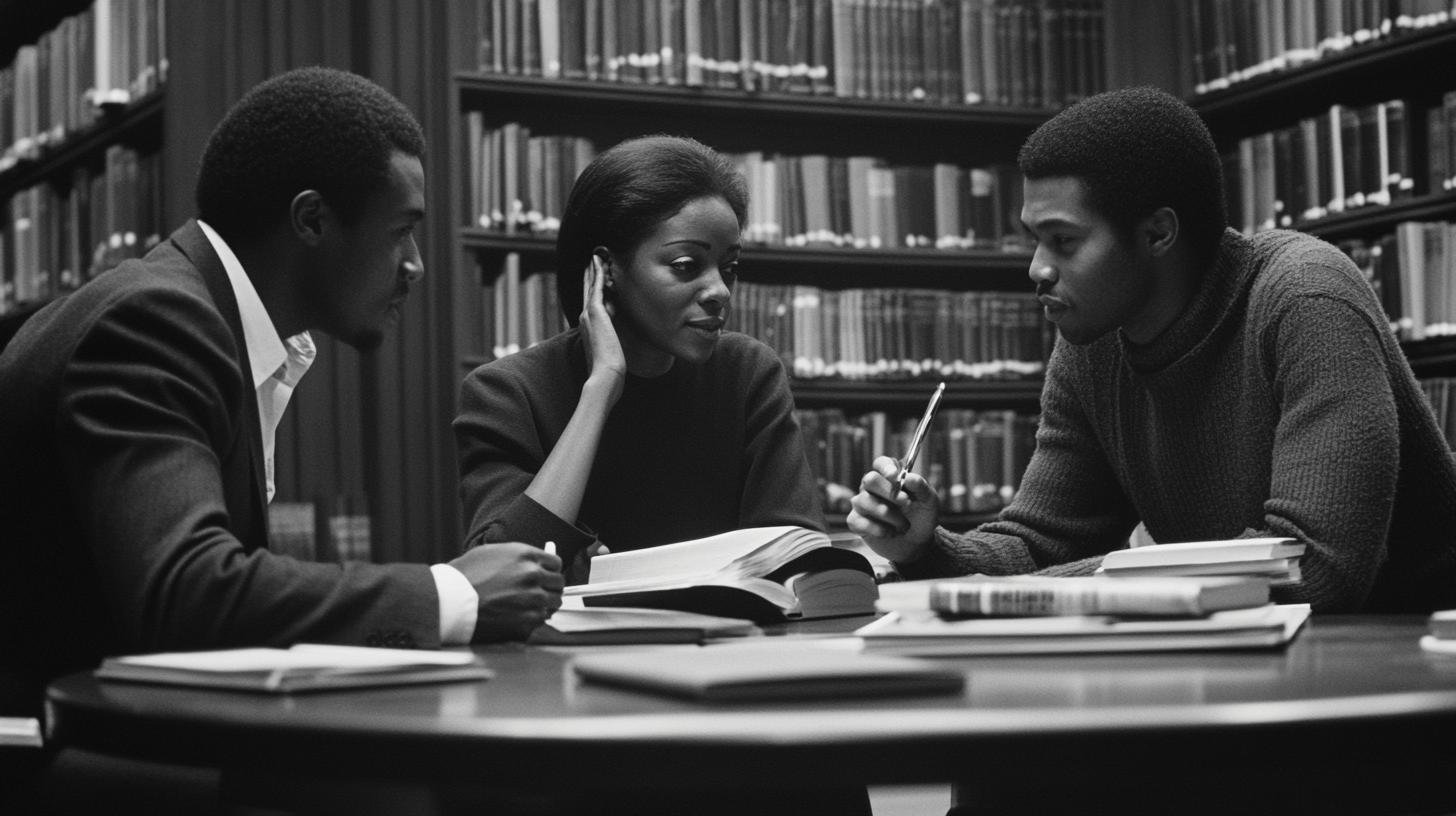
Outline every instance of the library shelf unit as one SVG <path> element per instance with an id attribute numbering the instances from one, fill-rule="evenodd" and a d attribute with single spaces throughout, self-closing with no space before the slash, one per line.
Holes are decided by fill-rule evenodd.
<path id="1" fill-rule="evenodd" d="M 101 115 L 90 126 L 43 150 L 34 158 L 22 159 L 0 170 L 0 200 L 8 198 L 19 191 L 46 181 L 59 180 L 74 167 L 98 161 L 108 147 L 117 144 L 126 144 L 144 152 L 160 150 L 165 102 L 165 89 L 161 89 L 126 105 L 109 104 L 102 107 Z"/>
<path id="2" fill-rule="evenodd" d="M 462 71 L 453 76 L 458 109 L 453 138 L 460 140 L 455 167 L 469 167 L 466 116 L 475 111 L 486 129 L 515 121 L 535 135 L 565 135 L 590 138 L 598 150 L 639 134 L 670 133 L 691 136 L 725 153 L 763 152 L 785 155 L 871 156 L 894 163 L 923 165 L 949 161 L 963 167 L 1011 162 L 1019 145 L 1051 111 L 990 106 L 951 106 L 675 85 L 562 79 Z M 1013 247 L 955 250 L 912 247 L 865 249 L 749 243 L 743 247 L 740 279 L 750 283 L 804 285 L 826 290 L 893 288 L 1028 294 L 1029 251 Z M 492 316 L 470 311 L 481 296 L 476 287 L 488 285 L 506 254 L 517 254 L 522 278 L 554 268 L 555 237 L 472 226 L 465 183 L 457 181 L 451 199 L 460 210 L 453 219 L 459 246 L 456 325 L 466 327 Z M 916 379 L 791 378 L 796 404 L 802 410 L 839 409 L 847 416 L 879 411 L 897 419 L 919 415 L 935 382 L 928 374 Z M 1026 379 L 954 379 L 949 381 L 944 407 L 1036 413 L 1041 383 L 1039 376 Z M 468 328 L 458 334 L 457 354 L 462 373 L 490 359 L 490 351 L 472 340 Z M 1019 213 L 996 211 L 1003 234 L 1010 234 Z M 952 525 L 967 528 L 988 515 L 947 518 Z"/>
<path id="3" fill-rule="evenodd" d="M 1360 106 L 1396 99 L 1408 101 L 1407 139 L 1413 176 L 1424 179 L 1431 155 L 1425 111 L 1441 102 L 1443 95 L 1456 89 L 1453 55 L 1456 51 L 1456 19 L 1451 21 L 1395 34 L 1349 48 L 1290 69 L 1231 84 L 1226 88 L 1189 97 L 1189 102 L 1207 122 L 1222 151 L 1243 138 L 1293 124 L 1303 118 L 1321 115 L 1333 105 Z M 1299 223 L 1292 227 L 1333 242 L 1351 239 L 1374 240 L 1393 232 L 1403 222 L 1456 221 L 1456 191 L 1417 190 L 1415 195 L 1395 199 L 1388 204 L 1361 207 Z M 1430 377 L 1456 375 L 1456 338 L 1440 337 L 1402 343 L 1416 375 Z"/>

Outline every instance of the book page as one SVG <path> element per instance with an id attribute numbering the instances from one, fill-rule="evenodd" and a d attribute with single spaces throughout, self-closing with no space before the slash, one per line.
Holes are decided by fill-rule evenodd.
<path id="1" fill-rule="evenodd" d="M 740 529 L 704 538 L 600 556 L 592 559 L 590 584 L 649 580 L 654 582 L 701 577 L 722 571 L 738 574 L 764 574 L 826 541 L 822 534 L 792 526 L 777 526 Z M 792 542 L 791 547 L 780 544 L 780 538 Z M 811 536 L 788 535 L 801 530 Z M 805 541 L 815 535 L 821 543 Z"/>

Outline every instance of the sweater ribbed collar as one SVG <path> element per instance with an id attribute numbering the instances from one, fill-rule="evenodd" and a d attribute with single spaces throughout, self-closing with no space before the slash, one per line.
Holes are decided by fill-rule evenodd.
<path id="1" fill-rule="evenodd" d="M 1216 330 L 1228 320 L 1240 303 L 1255 265 L 1247 262 L 1251 248 L 1250 240 L 1233 229 L 1227 229 L 1221 241 L 1215 261 L 1205 272 L 1194 296 L 1178 317 L 1156 339 L 1144 344 L 1133 343 L 1119 328 L 1117 338 L 1123 357 L 1134 371 L 1140 374 L 1151 374 L 1163 371 L 1192 354 L 1213 336 Z"/>

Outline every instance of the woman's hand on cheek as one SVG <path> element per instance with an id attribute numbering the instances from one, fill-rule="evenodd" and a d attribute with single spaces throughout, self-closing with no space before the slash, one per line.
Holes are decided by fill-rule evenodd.
<path id="1" fill-rule="evenodd" d="M 600 256 L 593 254 L 583 280 L 583 310 L 578 323 L 586 346 L 590 367 L 589 380 L 597 379 L 613 385 L 614 400 L 620 393 L 627 369 L 624 352 L 612 321 L 615 306 L 606 299 L 607 277 L 606 266 Z"/>

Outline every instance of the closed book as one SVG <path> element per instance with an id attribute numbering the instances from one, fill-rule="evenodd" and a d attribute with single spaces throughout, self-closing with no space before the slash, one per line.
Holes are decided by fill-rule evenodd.
<path id="1" fill-rule="evenodd" d="M 559 609 L 529 636 L 528 643 L 535 645 L 588 645 L 662 643 L 701 643 L 718 638 L 740 637 L 761 634 L 761 630 L 750 620 L 664 609 L 596 607 Z"/>
<path id="2" fill-rule="evenodd" d="M 1456 640 L 1456 609 L 1440 610 L 1431 613 L 1428 623 L 1430 636 L 1441 639 L 1451 639 Z"/>
<path id="3" fill-rule="evenodd" d="M 1150 652 L 1280 648 L 1291 641 L 1311 613 L 1308 604 L 1272 605 L 1221 611 L 1202 617 L 1051 616 L 1047 617 L 946 619 L 931 611 L 897 610 L 856 630 L 866 653 L 924 657 L 1114 652 Z"/>
<path id="4" fill-rule="evenodd" d="M 1274 578 L 1286 576 L 1298 577 L 1298 558 L 1269 558 L 1247 560 L 1198 563 L 1180 563 L 1134 567 L 1101 567 L 1097 574 L 1108 576 L 1123 577 L 1152 576 L 1211 576 L 1246 575 L 1267 576 Z"/>
<path id="5" fill-rule="evenodd" d="M 565 588 L 566 597 L 580 597 L 585 606 L 619 606 L 673 609 L 764 622 L 872 613 L 878 594 L 870 563 L 855 550 L 835 546 L 825 533 L 796 526 L 744 528 L 700 539 L 598 556 L 592 559 L 590 582 Z"/>
<path id="6" fill-rule="evenodd" d="M 273 693 L 288 693 L 352 688 L 487 679 L 493 673 L 468 651 L 436 651 L 310 644 L 298 644 L 290 648 L 247 648 L 186 652 L 160 653 L 106 658 L 94 674 L 100 679 Z"/>
<path id="7" fill-rule="evenodd" d="M 1109 571 L 1118 568 L 1211 563 L 1278 558 L 1290 558 L 1302 555 L 1305 545 L 1291 538 L 1279 537 L 1251 538 L 1158 544 L 1113 551 L 1104 556 L 1102 567 Z"/>
<path id="8" fill-rule="evenodd" d="M 1266 579 L 1240 577 L 1212 578 L 1174 577 L 1110 577 L 984 576 L 965 580 L 940 582 L 929 587 L 929 608 L 948 616 L 1043 616 L 1052 615 L 1199 616 L 1222 610 L 1252 607 L 1269 603 L 1269 585 Z"/>
<path id="9" fill-rule="evenodd" d="M 586 681 L 708 701 L 726 701 L 819 698 L 837 700 L 848 697 L 924 694 L 958 694 L 964 689 L 964 675 L 960 671 L 926 662 L 823 648 L 791 648 L 728 645 L 689 650 L 671 649 L 624 653 L 618 652 L 578 656 L 572 663 L 575 674 Z"/>

